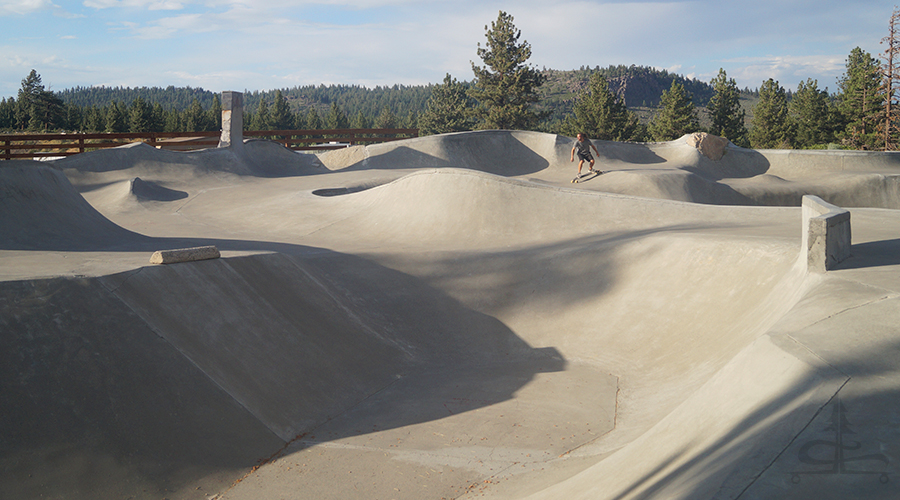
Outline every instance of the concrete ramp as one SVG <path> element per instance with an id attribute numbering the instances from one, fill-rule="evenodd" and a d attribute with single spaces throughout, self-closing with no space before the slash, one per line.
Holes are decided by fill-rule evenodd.
<path id="1" fill-rule="evenodd" d="M 115 225 L 84 200 L 60 171 L 37 162 L 15 161 L 0 168 L 0 248 L 7 250 L 81 250 L 102 248 L 140 241 L 143 237 Z"/>

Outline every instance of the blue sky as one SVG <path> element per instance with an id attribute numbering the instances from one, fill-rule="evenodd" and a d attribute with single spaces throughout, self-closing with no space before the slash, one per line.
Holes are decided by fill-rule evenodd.
<path id="1" fill-rule="evenodd" d="M 501 11 L 509 13 L 534 52 L 529 62 L 538 68 L 569 69 L 617 64 L 651 66 L 709 82 L 722 67 L 742 87 L 757 88 L 770 77 L 791 90 L 809 77 L 833 91 L 851 50 L 857 46 L 879 58 L 895 3 L 883 1 L 728 1 L 558 1 L 551 7 L 546 0 L 499 2 L 488 0 L 304 0 L 0 0 L 0 97 L 15 96 L 23 78 L 35 68 L 48 89 L 61 90 L 78 86 L 190 86 L 213 90 L 265 90 L 315 84 L 387 85 L 440 83 L 447 72 L 459 80 L 472 80 L 471 61 L 481 64 L 476 53 L 478 43 L 485 43 L 485 29 Z"/>

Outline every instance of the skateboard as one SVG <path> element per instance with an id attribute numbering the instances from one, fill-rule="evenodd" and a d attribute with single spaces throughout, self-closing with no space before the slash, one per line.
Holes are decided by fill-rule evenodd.
<path id="1" fill-rule="evenodd" d="M 597 176 L 603 173 L 599 170 L 595 169 L 583 175 L 579 175 L 574 178 L 571 182 L 573 183 L 577 183 L 591 176 Z"/>

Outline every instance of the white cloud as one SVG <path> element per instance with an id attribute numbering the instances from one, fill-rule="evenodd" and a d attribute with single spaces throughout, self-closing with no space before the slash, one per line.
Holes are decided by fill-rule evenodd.
<path id="1" fill-rule="evenodd" d="M 0 16 L 7 15 L 21 15 L 55 7 L 51 0 L 0 0 Z"/>
<path id="2" fill-rule="evenodd" d="M 85 0 L 83 3 L 84 6 L 97 9 L 120 8 L 134 8 L 151 10 L 182 10 L 186 6 L 183 2 L 168 0 Z"/>

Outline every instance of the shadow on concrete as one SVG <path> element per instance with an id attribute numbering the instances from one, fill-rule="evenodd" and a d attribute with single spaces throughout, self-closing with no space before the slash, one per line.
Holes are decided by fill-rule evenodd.
<path id="1" fill-rule="evenodd" d="M 340 171 L 383 169 L 439 168 L 446 167 L 464 168 L 504 176 L 516 176 L 534 173 L 545 169 L 551 164 L 549 159 L 543 156 L 519 139 L 515 131 L 482 131 L 482 132 L 463 134 L 449 134 L 425 138 L 400 145 L 390 143 L 367 147 L 367 159 Z M 472 134 L 477 134 L 477 140 L 472 140 Z"/>
<path id="2" fill-rule="evenodd" d="M 890 340 L 837 362 L 829 358 L 830 367 L 824 367 L 793 384 L 776 398 L 766 402 L 734 424 L 730 431 L 701 449 L 691 451 L 689 461 L 679 460 L 680 455 L 660 459 L 651 471 L 610 498 L 640 500 L 663 498 L 701 499 L 712 498 L 760 499 L 765 498 L 879 499 L 896 497 L 900 491 L 900 440 L 897 432 L 893 404 L 900 395 L 896 388 L 877 390 L 865 386 L 864 380 L 895 377 L 897 355 L 900 351 L 900 341 Z M 822 402 L 812 405 L 808 396 L 825 385 L 836 387 Z M 784 409 L 806 408 L 802 419 Z M 785 428 L 796 428 L 799 434 L 784 434 Z"/>
<path id="3" fill-rule="evenodd" d="M 649 165 L 665 163 L 667 160 L 659 155 L 651 149 L 648 144 L 642 143 L 629 143 L 610 141 L 592 140 L 599 153 L 597 160 L 601 165 L 606 162 L 617 161 L 637 165 Z M 571 139 L 573 143 L 576 139 Z"/>
<path id="4" fill-rule="evenodd" d="M 490 400 L 473 399 L 466 411 L 509 399 L 538 373 L 565 370 L 566 362 L 554 348 L 533 349 L 498 320 L 472 310 L 420 280 L 354 256 L 308 247 L 245 241 L 148 239 L 127 249 L 208 244 L 227 250 L 265 247 L 286 252 L 146 268 L 101 278 L 36 280 L 0 283 L 0 396 L 6 408 L 0 417 L 0 480 L 5 494 L 19 498 L 60 495 L 75 499 L 114 496 L 157 499 L 198 483 L 207 492 L 221 488 L 292 439 L 405 380 L 416 382 L 374 411 L 366 412 L 365 421 L 381 429 L 406 426 L 446 416 L 445 406 L 414 404 L 419 398 L 436 393 L 490 391 Z"/>
<path id="5" fill-rule="evenodd" d="M 855 244 L 851 245 L 850 251 L 851 257 L 836 265 L 833 269 L 857 269 L 887 266 L 900 265 L 900 239 L 894 239 Z"/>

